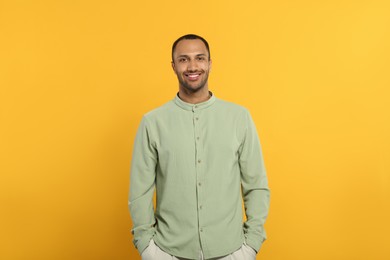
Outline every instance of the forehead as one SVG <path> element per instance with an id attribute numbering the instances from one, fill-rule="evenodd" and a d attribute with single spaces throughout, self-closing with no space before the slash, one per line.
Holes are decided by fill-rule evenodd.
<path id="1" fill-rule="evenodd" d="M 203 54 L 207 55 L 208 53 L 207 49 L 205 45 L 202 40 L 198 39 L 186 39 L 179 42 L 178 42 L 175 49 L 174 54 L 175 57 L 182 55 L 194 55 Z"/>

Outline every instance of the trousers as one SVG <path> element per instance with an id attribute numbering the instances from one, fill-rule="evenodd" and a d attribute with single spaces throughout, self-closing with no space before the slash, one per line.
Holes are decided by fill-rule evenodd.
<path id="1" fill-rule="evenodd" d="M 153 239 L 151 239 L 147 248 L 142 252 L 141 256 L 142 260 L 190 260 L 192 259 L 182 258 L 170 255 L 161 249 L 155 244 Z M 199 257 L 199 260 L 256 260 L 256 251 L 249 246 L 244 243 L 239 249 L 230 254 L 225 256 L 208 259 L 204 259 L 202 253 Z"/>

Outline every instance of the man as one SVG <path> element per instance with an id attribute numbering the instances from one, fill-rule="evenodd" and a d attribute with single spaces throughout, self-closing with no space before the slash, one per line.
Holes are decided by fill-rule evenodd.
<path id="1" fill-rule="evenodd" d="M 212 64 L 208 42 L 200 36 L 190 34 L 180 37 L 172 46 L 172 67 L 179 81 L 179 91 L 172 100 L 144 115 L 139 126 L 135 140 L 132 161 L 129 200 L 129 207 L 133 222 L 134 244 L 144 260 L 187 259 L 230 259 L 253 260 L 266 237 L 264 223 L 268 213 L 269 203 L 269 191 L 260 144 L 255 126 L 248 110 L 242 106 L 216 98 L 208 88 L 208 77 Z M 247 221 L 243 224 L 242 202 L 243 197 Z M 154 212 L 153 195 L 156 186 L 156 208 Z"/>

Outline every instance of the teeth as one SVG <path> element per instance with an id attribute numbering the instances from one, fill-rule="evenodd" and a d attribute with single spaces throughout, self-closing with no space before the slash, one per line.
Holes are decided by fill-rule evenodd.
<path id="1" fill-rule="evenodd" d="M 187 74 L 188 77 L 193 77 L 191 78 L 197 77 L 200 75 L 198 74 Z"/>

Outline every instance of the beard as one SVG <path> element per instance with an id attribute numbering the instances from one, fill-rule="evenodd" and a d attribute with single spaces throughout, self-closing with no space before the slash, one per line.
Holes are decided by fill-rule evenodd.
<path id="1" fill-rule="evenodd" d="M 204 77 L 200 82 L 195 85 L 192 84 L 187 82 L 188 81 L 184 80 L 184 76 L 177 76 L 178 78 L 179 84 L 188 91 L 194 93 L 200 90 L 205 87 L 208 81 L 209 72 L 208 71 L 204 71 Z"/>

